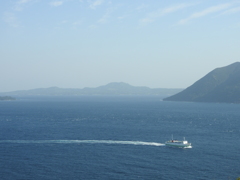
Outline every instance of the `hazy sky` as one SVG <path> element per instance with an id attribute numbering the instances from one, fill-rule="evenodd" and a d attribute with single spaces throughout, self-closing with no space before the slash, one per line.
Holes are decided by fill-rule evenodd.
<path id="1" fill-rule="evenodd" d="M 95 87 L 112 82 L 125 82 L 135 86 L 146 86 L 154 88 L 186 88 L 215 68 L 225 66 L 240 60 L 240 0 L 105 0 L 0 0 L 0 68 L 0 92 L 57 86 L 63 88 L 72 88 Z"/>

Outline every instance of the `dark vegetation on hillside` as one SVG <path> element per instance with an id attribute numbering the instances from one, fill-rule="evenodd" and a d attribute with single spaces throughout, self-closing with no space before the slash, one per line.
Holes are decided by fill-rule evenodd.
<path id="1" fill-rule="evenodd" d="M 215 69 L 189 87 L 182 91 L 172 96 L 165 98 L 164 101 L 179 101 L 202 102 L 208 102 L 231 103 L 240 103 L 240 62 L 237 62 L 232 64 L 225 67 Z"/>

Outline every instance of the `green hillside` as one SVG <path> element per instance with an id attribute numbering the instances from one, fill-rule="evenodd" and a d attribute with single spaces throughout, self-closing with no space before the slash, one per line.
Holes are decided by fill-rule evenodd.
<path id="1" fill-rule="evenodd" d="M 240 103 L 240 62 L 236 62 L 228 66 L 220 68 L 218 68 L 212 71 L 189 87 L 179 93 L 164 99 L 166 101 L 182 101 L 205 102 L 215 102 L 236 103 Z"/>

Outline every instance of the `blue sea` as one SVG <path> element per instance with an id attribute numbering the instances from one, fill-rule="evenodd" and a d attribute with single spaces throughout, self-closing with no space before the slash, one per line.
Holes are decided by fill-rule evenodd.
<path id="1" fill-rule="evenodd" d="M 0 101 L 0 180 L 89 180 L 93 179 L 106 180 L 142 179 L 151 180 L 157 179 L 162 180 L 176 179 L 185 180 L 189 179 L 204 180 L 229 180 L 236 180 L 240 175 L 240 104 L 234 104 L 171 102 L 163 102 L 158 96 L 140 97 L 136 96 L 114 97 L 89 96 L 84 97 L 20 97 L 15 101 Z M 170 140 L 172 136 L 176 139 L 182 140 L 184 136 L 192 145 L 191 149 L 174 148 L 165 146 L 165 141 Z"/>

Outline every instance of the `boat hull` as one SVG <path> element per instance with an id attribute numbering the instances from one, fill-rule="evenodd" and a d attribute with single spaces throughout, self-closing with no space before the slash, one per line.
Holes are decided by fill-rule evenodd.
<path id="1" fill-rule="evenodd" d="M 183 148 L 192 148 L 191 144 L 184 144 L 170 143 L 165 143 L 166 146 L 176 147 Z"/>
<path id="2" fill-rule="evenodd" d="M 189 142 L 185 140 L 185 136 L 183 141 L 175 140 L 174 140 L 172 136 L 172 140 L 166 141 L 165 144 L 167 146 L 177 147 L 182 148 L 192 148 L 191 143 L 189 143 Z"/>

